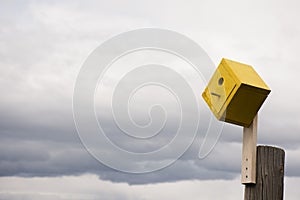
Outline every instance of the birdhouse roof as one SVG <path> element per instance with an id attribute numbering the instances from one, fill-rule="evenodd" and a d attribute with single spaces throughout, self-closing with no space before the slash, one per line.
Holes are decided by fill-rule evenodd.
<path id="1" fill-rule="evenodd" d="M 270 89 L 262 79 L 253 68 L 252 66 L 234 61 L 227 59 L 223 58 L 221 62 L 221 63 L 226 69 L 231 71 L 231 74 L 235 76 L 235 79 L 239 80 L 242 84 L 245 84 L 265 90 L 270 91 Z"/>

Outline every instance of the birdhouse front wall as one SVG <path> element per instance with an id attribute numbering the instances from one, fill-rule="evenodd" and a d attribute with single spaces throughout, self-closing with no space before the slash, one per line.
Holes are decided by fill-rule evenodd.
<path id="1" fill-rule="evenodd" d="M 210 108 L 218 119 L 222 119 L 221 118 L 224 114 L 224 108 L 227 107 L 226 103 L 231 94 L 237 85 L 235 80 L 234 79 L 222 64 L 219 65 L 219 66 L 212 77 L 208 85 L 203 94 L 203 96 Z"/>

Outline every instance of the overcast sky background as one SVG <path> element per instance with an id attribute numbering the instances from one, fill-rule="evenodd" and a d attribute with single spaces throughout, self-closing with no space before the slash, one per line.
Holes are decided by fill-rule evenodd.
<path id="1" fill-rule="evenodd" d="M 260 111 L 258 143 L 278 146 L 286 150 L 286 178 L 285 199 L 297 200 L 300 195 L 298 187 L 300 183 L 300 114 L 300 88 L 298 82 L 300 70 L 298 57 L 300 42 L 300 4 L 297 0 L 277 1 L 157 1 L 76 1 L 0 1 L 0 176 L 0 199 L 103 199 L 107 200 L 122 199 L 146 200 L 161 199 L 242 199 L 243 189 L 239 181 L 240 171 L 242 128 L 226 123 L 217 146 L 205 160 L 198 160 L 199 140 L 195 141 L 191 148 L 173 165 L 160 171 L 144 175 L 134 175 L 121 173 L 100 164 L 87 153 L 78 138 L 72 116 L 72 94 L 77 75 L 83 62 L 96 47 L 109 38 L 125 31 L 146 27 L 165 28 L 184 34 L 199 44 L 207 53 L 216 65 L 224 57 L 253 65 L 272 90 L 266 102 Z"/>

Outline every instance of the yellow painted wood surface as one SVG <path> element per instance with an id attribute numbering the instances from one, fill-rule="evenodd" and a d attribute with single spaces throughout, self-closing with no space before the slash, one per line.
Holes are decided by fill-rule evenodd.
<path id="1" fill-rule="evenodd" d="M 217 119 L 246 127 L 249 127 L 252 121 L 260 108 L 267 97 L 271 90 L 262 79 L 250 65 L 244 64 L 223 58 L 204 91 L 202 95 L 207 104 Z"/>

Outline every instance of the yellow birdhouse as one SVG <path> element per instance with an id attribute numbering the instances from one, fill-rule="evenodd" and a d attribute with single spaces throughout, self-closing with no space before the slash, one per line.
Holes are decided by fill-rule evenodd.
<path id="1" fill-rule="evenodd" d="M 271 90 L 251 66 L 223 58 L 217 69 L 213 75 L 202 95 L 209 107 L 216 117 L 217 119 L 246 127 L 249 127 L 261 106 L 267 97 Z"/>

